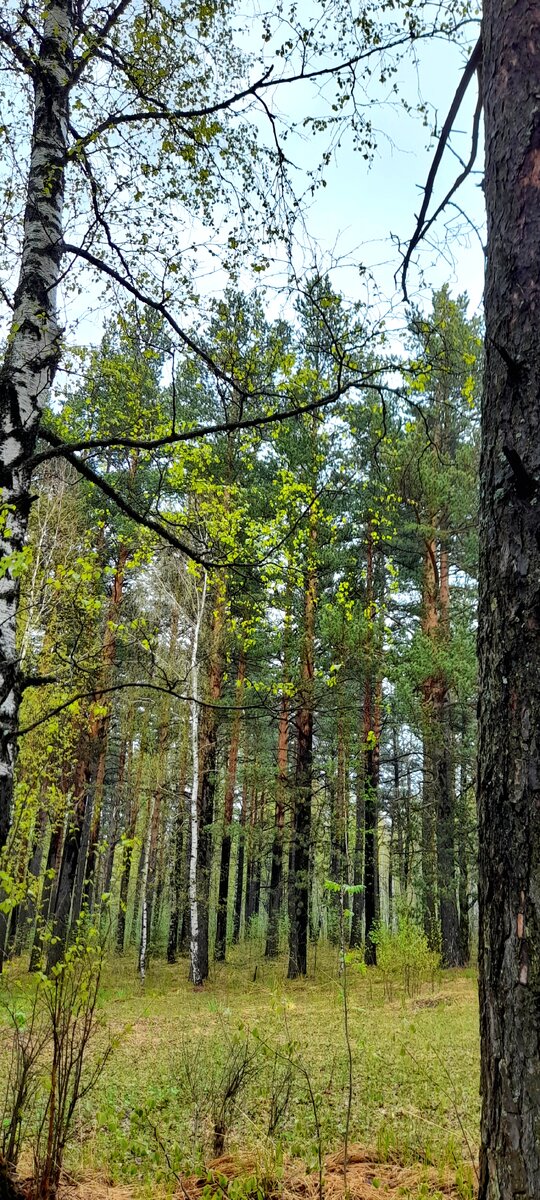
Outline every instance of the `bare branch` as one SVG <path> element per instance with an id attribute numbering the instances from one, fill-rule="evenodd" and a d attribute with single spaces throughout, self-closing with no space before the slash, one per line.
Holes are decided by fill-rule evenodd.
<path id="1" fill-rule="evenodd" d="M 439 167 L 458 112 L 471 81 L 480 66 L 482 53 L 482 36 L 480 35 L 466 65 L 439 137 L 437 147 L 426 182 L 423 201 L 418 215 L 416 227 L 404 257 L 401 275 L 402 289 L 405 301 L 409 301 L 406 284 L 408 270 L 412 255 L 416 247 L 425 235 L 426 229 L 431 225 L 433 218 L 426 224 L 426 217 Z M 443 203 L 446 203 L 455 190 L 454 186 Z M 481 103 L 481 89 L 479 89 L 479 102 Z M 439 207 L 436 215 L 441 211 Z"/>

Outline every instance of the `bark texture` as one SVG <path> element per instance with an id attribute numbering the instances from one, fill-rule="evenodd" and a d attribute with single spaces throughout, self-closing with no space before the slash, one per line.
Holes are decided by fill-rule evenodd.
<path id="1" fill-rule="evenodd" d="M 481 1086 L 483 1102 L 481 1137 L 479 1200 L 536 1200 L 540 1194 L 540 527 L 540 356 L 539 352 L 540 280 L 538 250 L 540 239 L 540 7 L 531 1 L 485 0 L 483 50 L 488 248 L 486 283 L 486 351 L 481 478 L 479 658 L 479 750 L 480 928 Z"/>
<path id="2" fill-rule="evenodd" d="M 0 558 L 10 558 L 10 564 L 0 578 L 0 852 L 7 841 L 11 816 L 15 741 L 22 687 L 22 681 L 16 645 L 16 624 L 19 596 L 19 555 L 23 550 L 31 502 L 29 460 L 34 450 L 41 413 L 57 368 L 60 352 L 56 296 L 62 252 L 62 221 L 64 192 L 65 156 L 68 138 L 70 77 L 72 66 L 73 20 L 71 0 L 53 0 L 45 9 L 43 31 L 33 78 L 34 113 L 20 271 L 7 350 L 0 372 L 0 483 L 5 514 L 0 526 Z"/>

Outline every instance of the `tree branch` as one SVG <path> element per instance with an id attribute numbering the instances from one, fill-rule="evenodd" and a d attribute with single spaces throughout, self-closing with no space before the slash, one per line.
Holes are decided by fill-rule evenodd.
<path id="1" fill-rule="evenodd" d="M 117 508 L 137 524 L 151 531 L 192 560 L 207 569 L 219 564 L 211 563 L 173 533 L 161 522 L 147 514 L 143 515 L 118 493 L 116 489 L 74 453 L 67 451 L 63 455 L 79 474 L 95 485 L 109 499 L 115 504 Z M 54 444 L 61 441 L 53 432 L 40 433 L 44 438 Z"/>
<path id="2" fill-rule="evenodd" d="M 152 439 L 141 439 L 125 436 L 94 438 L 67 443 L 49 429 L 40 429 L 39 437 L 51 444 L 51 450 L 37 452 L 29 462 L 31 471 L 42 463 L 58 457 L 65 457 L 78 452 L 116 448 L 136 449 L 150 451 L 213 435 L 260 428 L 315 412 L 332 404 L 354 388 L 367 388 L 375 386 L 374 381 L 383 370 L 394 369 L 391 364 L 379 365 L 357 379 L 347 380 L 325 396 L 314 401 L 272 413 L 237 421 L 196 427 L 190 430 L 179 432 L 174 431 L 161 437 Z"/>
<path id="3" fill-rule="evenodd" d="M 435 218 L 453 194 L 459 184 L 455 184 L 433 218 L 426 224 L 426 216 L 440 164 L 458 112 L 473 76 L 480 67 L 482 52 L 482 35 L 480 35 L 467 63 L 439 136 L 437 147 L 426 182 L 423 201 L 417 219 L 417 224 L 404 257 L 401 276 L 402 289 L 405 302 L 409 301 L 406 284 L 408 270 L 412 255 L 416 247 L 422 239 Z M 478 118 L 475 112 L 475 127 L 479 120 L 479 112 L 477 105 Z M 481 89 L 479 89 L 479 103 L 481 107 Z M 478 131 L 476 127 L 476 139 Z M 466 172 L 460 179 L 465 177 Z"/>

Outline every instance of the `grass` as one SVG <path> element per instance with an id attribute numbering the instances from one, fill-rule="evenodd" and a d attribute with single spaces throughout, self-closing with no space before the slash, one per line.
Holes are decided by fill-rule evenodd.
<path id="1" fill-rule="evenodd" d="M 279 1177 L 284 1159 L 300 1160 L 315 1179 L 320 1155 L 337 1152 L 343 1143 L 348 1081 L 341 989 L 333 951 L 318 951 L 315 975 L 303 981 L 286 982 L 284 961 L 270 964 L 245 949 L 231 953 L 228 965 L 218 969 L 204 990 L 196 991 L 188 984 L 185 960 L 172 967 L 155 961 L 141 989 L 132 959 L 112 959 L 105 968 L 100 1004 L 103 1018 L 119 1041 L 95 1092 L 80 1106 L 65 1166 L 73 1176 L 94 1174 L 132 1188 L 136 1197 L 166 1197 L 179 1187 L 174 1175 L 198 1174 L 214 1155 L 215 1125 L 224 1126 L 225 1151 L 254 1158 L 261 1173 Z M 473 971 L 443 972 L 412 999 L 401 990 L 388 1000 L 377 969 L 363 974 L 353 966 L 348 968 L 349 1019 L 353 1056 L 353 1096 L 350 1142 L 373 1148 L 379 1161 L 457 1170 L 459 1192 L 464 1198 L 472 1194 L 471 1158 L 478 1138 L 478 1055 L 476 985 Z M 438 1195 L 420 1177 L 416 1191 L 395 1192 L 415 1200 Z M 234 1102 L 226 1100 L 227 1085 L 241 1067 L 244 1081 Z M 15 964 L 10 973 L 21 981 L 23 993 L 31 987 L 22 964 Z M 270 1112 L 277 1112 L 276 1128 L 269 1134 Z"/>

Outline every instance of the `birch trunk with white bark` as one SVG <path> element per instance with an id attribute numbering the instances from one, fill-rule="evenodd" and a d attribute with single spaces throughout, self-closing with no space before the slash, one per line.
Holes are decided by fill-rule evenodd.
<path id="1" fill-rule="evenodd" d="M 0 851 L 7 841 L 11 814 L 15 744 L 22 683 L 16 640 L 16 623 L 19 597 L 18 564 L 24 545 L 31 502 L 29 461 L 33 453 L 41 414 L 59 361 L 60 339 L 56 298 L 62 254 L 64 184 L 69 115 L 69 96 L 73 55 L 73 16 L 71 0 L 52 0 L 45 8 L 41 42 L 33 70 L 34 108 L 20 273 L 14 300 L 14 310 L 6 353 L 0 371 L 0 486 L 2 490 L 2 512 L 0 526 L 0 557 L 9 561 L 0 579 Z"/>

